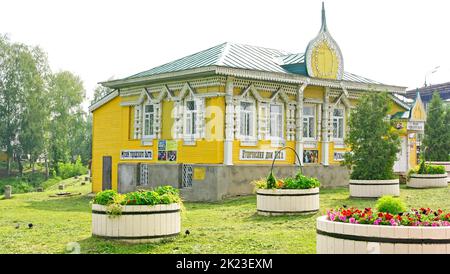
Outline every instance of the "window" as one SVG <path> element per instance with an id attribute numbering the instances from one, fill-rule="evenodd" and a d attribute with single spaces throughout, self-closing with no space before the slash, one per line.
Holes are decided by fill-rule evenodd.
<path id="1" fill-rule="evenodd" d="M 143 138 L 153 138 L 154 136 L 154 129 L 155 113 L 155 109 L 154 105 L 150 104 L 148 104 L 144 106 L 144 120 L 143 118 L 144 123 Z"/>
<path id="2" fill-rule="evenodd" d="M 197 111 L 196 102 L 193 100 L 187 100 L 186 102 L 185 129 L 185 135 L 192 137 L 196 134 L 197 130 L 197 126 L 196 122 L 197 116 Z"/>
<path id="3" fill-rule="evenodd" d="M 253 137 L 254 133 L 254 104 L 250 102 L 241 102 L 240 105 L 240 135 L 245 138 L 246 137 L 251 138 L 249 137 Z"/>
<path id="4" fill-rule="evenodd" d="M 273 104 L 271 105 L 270 106 L 270 137 L 272 138 L 279 139 L 283 139 L 283 118 L 282 105 L 277 105 Z"/>
<path id="5" fill-rule="evenodd" d="M 333 110 L 333 138 L 336 139 L 343 139 L 344 137 L 344 111 L 345 110 L 336 108 L 336 109 Z"/>
<path id="6" fill-rule="evenodd" d="M 315 138 L 315 107 L 313 106 L 304 106 L 303 109 L 303 137 L 306 138 Z"/>

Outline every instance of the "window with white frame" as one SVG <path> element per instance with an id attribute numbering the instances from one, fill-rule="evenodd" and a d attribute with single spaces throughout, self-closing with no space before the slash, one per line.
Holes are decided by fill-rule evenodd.
<path id="1" fill-rule="evenodd" d="M 197 106 L 195 100 L 186 100 L 185 105 L 185 123 L 184 132 L 185 136 L 193 138 L 197 132 L 197 111 Z"/>
<path id="2" fill-rule="evenodd" d="M 245 101 L 246 102 L 240 102 L 240 130 L 239 132 L 241 137 L 245 139 L 249 139 L 253 138 L 254 134 L 254 126 L 255 108 L 254 103 Z"/>
<path id="3" fill-rule="evenodd" d="M 153 104 L 146 104 L 145 106 L 144 104 L 143 119 L 143 138 L 154 138 L 155 134 L 154 126 L 155 122 L 155 108 Z"/>
<path id="4" fill-rule="evenodd" d="M 317 109 L 313 106 L 304 105 L 303 108 L 303 137 L 306 138 L 315 138 L 315 119 L 316 121 L 315 113 L 315 109 Z"/>
<path id="5" fill-rule="evenodd" d="M 283 108 L 281 104 L 271 104 L 270 107 L 270 138 L 273 139 L 283 139 Z"/>
<path id="6" fill-rule="evenodd" d="M 344 137 L 344 109 L 339 108 L 335 108 L 333 111 L 333 138 L 336 139 L 343 139 Z"/>

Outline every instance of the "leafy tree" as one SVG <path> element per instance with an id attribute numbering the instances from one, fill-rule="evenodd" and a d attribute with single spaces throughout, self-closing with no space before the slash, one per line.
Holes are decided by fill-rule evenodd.
<path id="1" fill-rule="evenodd" d="M 77 124 L 83 112 L 81 105 L 85 97 L 85 93 L 82 81 L 79 77 L 67 71 L 63 71 L 52 75 L 50 85 L 50 98 L 49 96 L 51 117 L 50 126 L 50 137 L 49 152 L 52 166 L 58 173 L 58 162 L 67 162 L 76 159 L 72 159 L 71 146 L 71 140 L 77 128 Z"/>
<path id="2" fill-rule="evenodd" d="M 97 85 L 97 86 L 94 90 L 94 96 L 92 102 L 91 100 L 91 104 L 95 103 L 96 102 L 108 94 L 113 91 L 113 90 L 107 87 L 105 87 L 101 85 Z M 114 80 L 114 77 L 111 77 L 107 80 L 109 81 Z"/>
<path id="3" fill-rule="evenodd" d="M 21 125 L 21 130 L 19 134 L 19 142 L 24 154 L 28 155 L 30 160 L 30 164 L 35 172 L 35 163 L 39 157 L 43 155 L 45 144 L 45 140 L 44 136 L 48 126 L 48 120 L 49 118 L 47 104 L 42 102 L 48 97 L 48 83 L 50 75 L 50 69 L 48 63 L 46 54 L 39 48 L 33 48 L 30 52 L 31 56 L 30 63 L 31 67 L 30 72 L 32 72 L 32 78 L 25 94 L 25 105 Z"/>
<path id="4" fill-rule="evenodd" d="M 10 42 L 6 36 L 0 37 L 0 121 L 2 126 L 0 128 L 0 144 L 5 147 L 8 156 L 7 169 L 8 176 L 11 170 L 11 160 L 15 153 L 19 168 L 19 173 L 22 173 L 21 157 L 23 153 L 23 148 L 19 141 L 19 135 L 21 131 L 25 112 L 27 95 L 34 86 L 36 80 L 38 80 L 34 59 L 28 47 L 22 44 Z"/>
<path id="5" fill-rule="evenodd" d="M 435 91 L 428 107 L 427 119 L 425 125 L 425 134 L 424 138 L 423 143 L 425 147 L 425 159 L 431 161 L 447 161 L 449 156 L 450 150 L 450 118 L 447 110 L 447 115 L 445 109 L 445 107 L 441 98 L 440 97 L 439 92 Z"/>
<path id="6" fill-rule="evenodd" d="M 392 128 L 389 121 L 386 119 L 391 104 L 387 93 L 368 93 L 361 98 L 355 110 L 352 110 L 349 121 L 349 133 L 346 139 L 346 143 L 351 148 L 352 152 L 345 155 L 345 164 L 352 167 L 351 179 L 372 180 L 393 179 L 393 166 L 396 159 L 396 155 L 399 150 L 399 141 L 398 134 Z"/>

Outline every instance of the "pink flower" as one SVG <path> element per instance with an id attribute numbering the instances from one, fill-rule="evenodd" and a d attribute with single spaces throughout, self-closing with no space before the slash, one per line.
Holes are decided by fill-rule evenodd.
<path id="1" fill-rule="evenodd" d="M 340 217 L 339 215 L 339 220 L 342 220 L 340 221 L 344 222 L 346 221 L 346 217 L 341 215 Z"/>
<path id="2" fill-rule="evenodd" d="M 397 226 L 398 225 L 395 221 L 394 219 L 390 219 L 390 221 L 389 221 L 392 227 L 393 226 Z"/>
<path id="3" fill-rule="evenodd" d="M 379 225 L 379 223 L 383 220 L 381 218 L 377 218 L 374 222 L 373 224 L 375 225 Z"/>
<path id="4" fill-rule="evenodd" d="M 349 217 L 349 222 L 353 224 L 357 223 L 356 222 L 356 219 L 352 217 L 350 219 Z"/>

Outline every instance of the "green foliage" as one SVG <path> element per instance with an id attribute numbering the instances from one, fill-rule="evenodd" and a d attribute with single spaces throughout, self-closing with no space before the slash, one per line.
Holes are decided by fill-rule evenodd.
<path id="1" fill-rule="evenodd" d="M 289 178 L 285 179 L 283 188 L 286 189 L 308 189 L 313 188 L 320 187 L 320 183 L 316 178 L 308 177 L 300 173 L 296 173 L 298 174 L 293 178 Z"/>
<path id="2" fill-rule="evenodd" d="M 425 158 L 429 161 L 446 161 L 449 159 L 450 149 L 450 110 L 444 106 L 443 102 L 439 94 L 439 92 L 435 91 L 428 107 L 427 119 L 425 125 L 425 134 L 423 142 L 425 149 Z"/>
<path id="3" fill-rule="evenodd" d="M 276 187 L 276 180 L 274 174 L 273 176 L 273 172 L 271 172 L 267 178 L 267 184 L 266 184 L 268 189 L 271 189 Z"/>
<path id="4" fill-rule="evenodd" d="M 384 196 L 380 198 L 379 198 L 376 204 L 376 208 L 378 212 L 388 213 L 393 214 L 398 214 L 406 211 L 406 206 L 404 202 L 399 198 L 396 198 L 392 196 Z"/>
<path id="5" fill-rule="evenodd" d="M 161 204 L 168 204 L 175 203 L 182 204 L 181 198 L 179 194 L 179 190 L 174 188 L 171 186 L 161 186 L 151 190 L 140 190 L 135 192 L 131 192 L 124 194 L 120 194 L 113 190 L 107 190 L 97 193 L 92 202 L 96 204 L 108 206 L 107 213 L 111 215 L 119 215 L 121 211 L 121 206 L 126 205 L 149 205 L 149 206 Z"/>
<path id="6" fill-rule="evenodd" d="M 410 178 L 410 175 L 413 174 L 446 174 L 446 171 L 444 166 L 440 165 L 436 165 L 426 164 L 426 163 L 423 157 L 421 157 L 421 160 L 419 166 L 409 170 L 408 173 L 408 178 Z"/>
<path id="7" fill-rule="evenodd" d="M 59 175 L 62 179 L 66 179 L 72 177 L 86 174 L 88 170 L 88 168 L 82 164 L 80 155 L 79 157 L 78 155 L 76 162 L 72 164 L 73 163 L 67 162 L 69 163 L 58 163 L 57 175 Z"/>
<path id="8" fill-rule="evenodd" d="M 315 178 L 305 176 L 299 172 L 298 172 L 294 178 L 288 177 L 284 179 L 276 179 L 272 173 L 268 177 L 267 179 L 261 179 L 250 182 L 255 186 L 255 189 L 275 189 L 273 188 L 280 189 L 308 189 L 318 187 L 320 187 L 320 182 Z M 269 184 L 269 180 L 273 180 L 271 184 Z"/>
<path id="9" fill-rule="evenodd" d="M 355 110 L 352 110 L 349 121 L 349 133 L 346 139 L 346 143 L 351 149 L 353 153 L 346 153 L 344 164 L 352 168 L 351 179 L 376 180 L 390 179 L 394 178 L 393 170 L 393 166 L 396 159 L 396 155 L 399 150 L 399 141 L 398 134 L 391 127 L 390 122 L 386 119 L 390 105 L 390 100 L 387 93 L 368 93 L 361 98 Z"/>
<path id="10" fill-rule="evenodd" d="M 93 201 L 94 204 L 104 205 L 108 205 L 114 202 L 114 198 L 119 195 L 116 191 L 112 190 L 106 190 L 97 193 L 94 198 Z"/>

